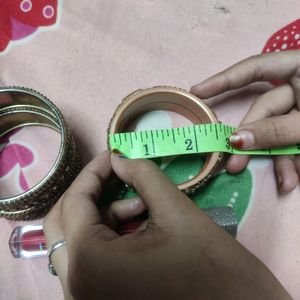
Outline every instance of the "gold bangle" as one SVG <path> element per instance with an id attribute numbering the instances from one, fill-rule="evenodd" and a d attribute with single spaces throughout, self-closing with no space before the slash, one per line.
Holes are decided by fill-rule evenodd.
<path id="1" fill-rule="evenodd" d="M 189 119 L 193 124 L 210 123 L 218 123 L 218 120 L 216 116 L 213 112 L 204 102 L 194 95 L 182 89 L 171 87 L 160 86 L 142 90 L 138 90 L 125 97 L 117 108 L 110 122 L 108 129 L 108 135 L 118 133 L 124 132 L 131 121 L 135 119 L 139 116 L 150 111 L 157 110 L 166 110 L 178 113 Z M 204 184 L 213 175 L 223 156 L 220 152 L 214 152 L 216 153 L 207 154 L 204 166 L 195 177 L 187 181 L 177 185 L 179 189 L 188 194 L 192 193 Z"/>
<path id="2" fill-rule="evenodd" d="M 29 220 L 39 218 L 45 215 L 68 187 L 80 171 L 80 161 L 78 152 L 71 131 L 65 123 L 63 116 L 59 110 L 49 99 L 37 92 L 31 89 L 20 87 L 1 87 L 0 92 L 0 137 L 17 128 L 28 126 L 45 126 L 53 129 L 59 132 L 61 136 L 60 148 L 58 155 L 54 164 L 48 173 L 42 180 L 29 190 L 19 195 L 0 199 L 0 217 L 15 220 Z"/>

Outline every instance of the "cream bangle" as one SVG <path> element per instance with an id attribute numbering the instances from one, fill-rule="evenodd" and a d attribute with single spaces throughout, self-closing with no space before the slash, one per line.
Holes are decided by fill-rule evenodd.
<path id="1" fill-rule="evenodd" d="M 138 90 L 127 96 L 117 108 L 110 122 L 108 129 L 108 135 L 123 132 L 127 129 L 129 123 L 141 115 L 150 111 L 157 110 L 166 110 L 178 113 L 189 119 L 193 124 L 210 123 L 214 124 L 219 122 L 216 116 L 213 112 L 204 102 L 194 95 L 184 90 L 172 87 L 165 87 L 155 87 L 143 90 Z M 212 175 L 221 161 L 222 157 L 221 153 L 216 152 L 216 153 L 207 154 L 204 166 L 195 177 L 185 182 L 178 184 L 179 189 L 189 194 L 192 193 L 206 182 Z"/>

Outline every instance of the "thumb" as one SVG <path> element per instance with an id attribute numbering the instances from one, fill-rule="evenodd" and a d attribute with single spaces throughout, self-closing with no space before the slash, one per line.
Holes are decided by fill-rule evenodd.
<path id="1" fill-rule="evenodd" d="M 268 118 L 257 121 L 243 125 L 236 130 L 230 138 L 230 141 L 233 147 L 245 150 L 259 149 L 277 147 L 290 145 L 300 143 L 300 133 L 299 129 L 300 123 L 300 112 L 291 114 Z"/>
<path id="2" fill-rule="evenodd" d="M 176 217 L 180 214 L 194 206 L 193 202 L 177 188 L 177 186 L 170 181 L 170 179 L 163 174 L 156 164 L 151 161 L 142 159 L 128 159 L 114 151 L 112 152 L 111 159 L 111 164 L 114 171 L 120 179 L 129 185 L 134 187 L 147 207 L 151 217 L 162 217 L 167 218 L 171 216 Z"/>

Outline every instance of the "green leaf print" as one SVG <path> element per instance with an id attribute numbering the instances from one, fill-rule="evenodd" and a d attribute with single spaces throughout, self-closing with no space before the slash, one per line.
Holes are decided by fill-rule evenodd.
<path id="1" fill-rule="evenodd" d="M 206 185 L 202 187 L 190 197 L 199 208 L 208 208 L 230 206 L 234 209 L 239 223 L 245 214 L 250 200 L 252 187 L 252 176 L 250 170 L 246 169 L 238 174 L 233 175 L 223 172 L 213 177 Z M 155 161 L 172 181 L 177 184 L 188 180 L 196 175 L 204 164 L 204 160 L 203 156 L 191 155 L 184 155 L 186 156 L 166 157 Z M 136 197 L 138 196 L 133 190 L 129 190 L 121 197 L 126 199 Z"/>
<path id="2" fill-rule="evenodd" d="M 245 214 L 249 203 L 251 194 L 252 186 L 252 177 L 249 169 L 245 169 L 245 170 L 235 175 L 231 175 L 225 172 L 217 175 L 208 182 L 205 186 L 201 188 L 191 196 L 192 200 L 195 202 L 198 207 L 203 208 L 207 208 L 227 206 L 232 206 L 235 212 L 238 222 L 240 222 Z"/>

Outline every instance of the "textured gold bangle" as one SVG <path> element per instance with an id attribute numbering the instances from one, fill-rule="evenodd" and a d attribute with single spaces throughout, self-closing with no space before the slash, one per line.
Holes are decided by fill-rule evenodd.
<path id="1" fill-rule="evenodd" d="M 157 110 L 169 110 L 180 114 L 184 116 L 194 124 L 209 123 L 218 123 L 218 119 L 211 109 L 200 99 L 194 95 L 182 89 L 171 87 L 160 86 L 142 90 L 138 90 L 125 97 L 117 108 L 112 118 L 108 127 L 108 132 L 107 137 L 111 134 L 120 133 L 127 129 L 129 123 L 141 115 L 150 111 Z M 204 166 L 195 177 L 187 181 L 177 185 L 179 189 L 188 194 L 192 193 L 205 184 L 214 173 L 219 165 L 223 157 L 222 153 L 216 152 L 215 153 L 207 154 L 205 158 L 205 162 Z"/>
<path id="2" fill-rule="evenodd" d="M 53 129 L 59 132 L 61 136 L 61 141 L 58 155 L 54 164 L 48 173 L 42 180 L 29 190 L 19 195 L 0 199 L 0 216 L 8 219 L 17 220 L 29 220 L 43 217 L 50 209 L 72 182 L 80 170 L 80 158 L 71 131 L 65 123 L 63 116 L 59 110 L 49 99 L 37 92 L 28 88 L 16 87 L 4 87 L 0 89 L 0 137 L 14 129 L 26 126 L 45 126 Z"/>

